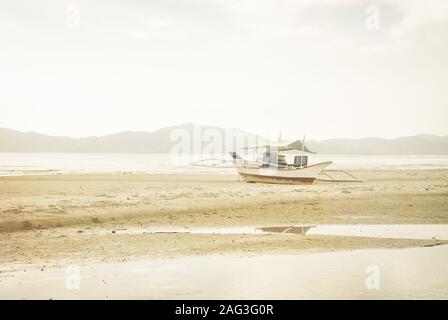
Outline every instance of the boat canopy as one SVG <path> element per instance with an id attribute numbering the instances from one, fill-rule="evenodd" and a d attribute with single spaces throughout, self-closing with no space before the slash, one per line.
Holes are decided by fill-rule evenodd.
<path id="1" fill-rule="evenodd" d="M 267 150 L 278 151 L 286 151 L 295 150 L 302 151 L 302 150 L 307 153 L 315 154 L 316 153 L 312 151 L 305 145 L 304 147 L 302 140 L 297 140 L 295 141 L 290 143 L 280 142 L 272 143 L 250 147 L 244 148 L 242 149 L 262 148 L 266 148 Z"/>

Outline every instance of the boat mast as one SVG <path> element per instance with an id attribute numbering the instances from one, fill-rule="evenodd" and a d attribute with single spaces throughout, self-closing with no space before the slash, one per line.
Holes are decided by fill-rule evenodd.
<path id="1" fill-rule="evenodd" d="M 306 137 L 305 133 L 303 138 L 302 145 L 302 157 L 304 155 L 305 141 L 305 135 Z"/>
<path id="2" fill-rule="evenodd" d="M 306 136 L 304 133 L 302 144 L 301 159 L 301 166 L 304 166 L 305 161 L 304 157 L 306 156 L 304 156 L 305 140 L 305 136 Z"/>

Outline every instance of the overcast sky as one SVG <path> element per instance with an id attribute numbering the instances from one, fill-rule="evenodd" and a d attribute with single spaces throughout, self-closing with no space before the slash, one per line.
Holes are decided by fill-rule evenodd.
<path id="1" fill-rule="evenodd" d="M 336 137 L 358 138 L 369 136 L 392 137 L 421 133 L 448 134 L 448 0 L 363 1 L 309 0 L 305 1 L 281 0 L 72 0 L 0 0 L 0 127 L 75 137 L 106 134 L 127 130 L 151 131 L 161 127 L 189 122 L 248 130 L 274 139 L 281 129 L 283 137 L 294 138 L 304 134 L 313 139 Z"/>

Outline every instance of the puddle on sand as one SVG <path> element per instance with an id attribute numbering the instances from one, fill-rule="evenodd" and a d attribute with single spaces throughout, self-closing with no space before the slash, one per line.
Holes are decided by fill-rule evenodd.
<path id="1" fill-rule="evenodd" d="M 394 225 L 360 225 L 322 225 L 312 226 L 308 225 L 302 226 L 280 226 L 260 227 L 248 226 L 226 227 L 136 227 L 124 229 L 107 230 L 103 229 L 92 229 L 87 232 L 101 235 L 112 233 L 123 234 L 165 233 L 215 234 L 275 234 L 279 233 L 286 234 L 332 235 L 339 236 L 350 236 L 407 239 L 429 239 L 448 240 L 448 224 Z"/>
<path id="2" fill-rule="evenodd" d="M 361 225 L 319 225 L 310 229 L 306 234 L 315 235 L 326 235 L 345 236 L 368 237 L 387 238 L 410 239 L 429 239 L 448 240 L 448 224 L 437 224 L 401 225 Z"/>
<path id="3" fill-rule="evenodd" d="M 93 264 L 79 268 L 80 282 L 79 290 L 66 288 L 66 281 L 69 275 L 64 268 L 57 268 L 24 272 L 1 273 L 0 299 L 139 299 L 322 299 L 448 299 L 448 270 L 446 266 L 448 259 L 448 245 L 427 248 L 364 250 L 304 254 L 298 255 L 264 255 L 252 257 L 230 256 L 225 255 L 217 256 L 183 257 L 167 259 L 153 259 L 125 262 Z M 378 281 L 371 281 L 372 270 L 377 270 Z"/>
<path id="4" fill-rule="evenodd" d="M 248 226 L 226 227 L 179 227 L 162 226 L 158 227 L 132 227 L 124 229 L 105 230 L 103 229 L 91 229 L 90 232 L 97 234 L 115 233 L 118 234 L 141 234 L 150 233 L 154 234 L 159 233 L 176 233 L 199 234 L 263 234 L 263 231 L 256 227 Z"/>
<path id="5" fill-rule="evenodd" d="M 101 235 L 113 233 L 118 234 L 141 234 L 150 233 L 154 234 L 159 233 L 175 233 L 198 234 L 265 234 L 274 233 L 297 234 L 305 234 L 312 226 L 304 226 L 296 227 L 292 226 L 284 227 L 261 227 L 247 226 L 225 227 L 166 227 L 162 226 L 160 227 L 134 227 L 123 229 L 118 228 L 113 230 L 97 229 L 91 229 L 87 231 L 82 231 L 88 234 L 101 234 Z"/>

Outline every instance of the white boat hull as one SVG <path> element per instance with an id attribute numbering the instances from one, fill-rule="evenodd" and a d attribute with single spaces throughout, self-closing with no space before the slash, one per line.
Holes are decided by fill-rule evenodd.
<path id="1" fill-rule="evenodd" d="M 238 173 L 244 181 L 249 182 L 284 184 L 312 184 L 320 173 L 333 162 L 324 162 L 306 167 L 294 168 L 296 167 L 278 168 L 264 168 L 252 165 L 243 165 L 237 166 Z"/>

